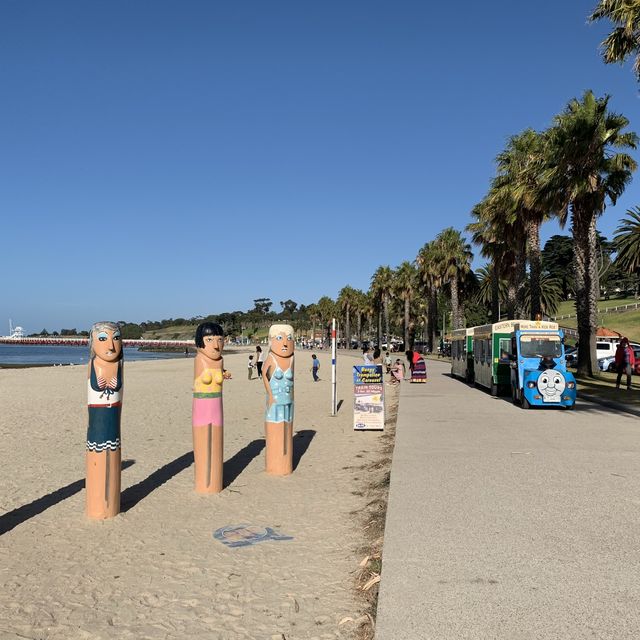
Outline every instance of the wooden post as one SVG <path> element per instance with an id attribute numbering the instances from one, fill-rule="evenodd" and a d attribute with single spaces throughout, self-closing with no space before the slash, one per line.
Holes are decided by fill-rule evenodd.
<path id="1" fill-rule="evenodd" d="M 222 354 L 224 343 L 223 329 L 219 324 L 208 322 L 200 324 L 196 331 L 195 340 L 197 352 L 194 363 L 194 375 L 192 417 L 192 428 L 194 455 L 195 491 L 199 493 L 220 493 L 223 488 L 223 457 L 224 449 L 223 426 L 223 406 L 222 393 L 223 381 L 232 377 L 224 368 Z"/>
<path id="2" fill-rule="evenodd" d="M 277 324 L 271 326 L 269 332 L 269 350 L 263 366 L 263 380 L 267 396 L 267 403 L 265 415 L 266 456 L 266 473 L 274 475 L 290 475 L 293 470 L 293 424 L 294 402 L 294 331 L 290 325 Z"/>
<path id="3" fill-rule="evenodd" d="M 86 452 L 86 515 L 92 519 L 104 519 L 116 516 L 120 511 L 121 475 L 121 451 L 120 428 L 123 387 L 123 354 L 120 327 L 114 322 L 98 322 L 92 326 L 89 339 L 90 355 L 87 384 L 88 392 L 88 422 Z"/>

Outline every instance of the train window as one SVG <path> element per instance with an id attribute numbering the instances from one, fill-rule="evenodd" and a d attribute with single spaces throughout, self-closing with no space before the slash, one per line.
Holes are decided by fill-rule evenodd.
<path id="1" fill-rule="evenodd" d="M 510 359 L 509 357 L 511 348 L 511 342 L 510 338 L 500 338 L 499 343 L 499 359 L 501 363 L 509 363 Z"/>
<path id="2" fill-rule="evenodd" d="M 487 339 L 485 343 L 485 362 L 490 365 L 491 363 L 491 340 Z"/>

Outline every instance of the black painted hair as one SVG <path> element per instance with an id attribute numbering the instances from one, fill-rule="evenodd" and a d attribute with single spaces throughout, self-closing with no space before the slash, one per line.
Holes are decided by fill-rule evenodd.
<path id="1" fill-rule="evenodd" d="M 204 337 L 209 335 L 214 336 L 224 336 L 224 332 L 222 328 L 219 324 L 211 322 L 205 322 L 200 324 L 197 328 L 195 336 L 195 343 L 198 348 L 204 348 Z"/>

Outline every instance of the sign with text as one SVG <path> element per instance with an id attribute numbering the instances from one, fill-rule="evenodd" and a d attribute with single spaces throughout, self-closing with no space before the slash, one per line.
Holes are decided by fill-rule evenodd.
<path id="1" fill-rule="evenodd" d="M 382 365 L 358 365 L 353 367 L 354 389 L 354 430 L 384 430 L 384 387 Z"/>

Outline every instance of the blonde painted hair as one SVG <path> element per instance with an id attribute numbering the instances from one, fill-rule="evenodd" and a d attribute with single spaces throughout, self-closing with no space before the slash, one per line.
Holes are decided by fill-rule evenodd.
<path id="1" fill-rule="evenodd" d="M 294 337 L 294 330 L 291 325 L 283 324 L 275 324 L 270 327 L 268 335 L 269 340 L 270 340 L 280 334 L 291 334 L 292 338 Z"/>
<path id="2" fill-rule="evenodd" d="M 107 330 L 111 331 L 115 333 L 115 331 L 122 332 L 118 323 L 105 321 L 101 321 L 93 324 L 90 330 L 89 335 L 90 358 L 92 358 L 96 355 L 93 347 L 93 343 L 94 335 L 103 330 Z M 123 350 L 121 345 L 120 359 L 124 358 L 123 357 Z"/>

